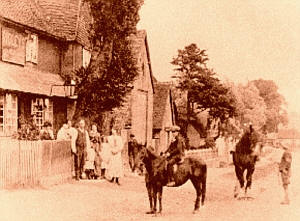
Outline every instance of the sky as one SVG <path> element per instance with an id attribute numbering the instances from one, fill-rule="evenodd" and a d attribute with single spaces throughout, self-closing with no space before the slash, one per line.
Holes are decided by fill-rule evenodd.
<path id="1" fill-rule="evenodd" d="M 223 78 L 239 83 L 245 83 L 249 80 L 260 79 L 272 80 L 279 86 L 279 91 L 285 98 L 288 104 L 288 111 L 300 112 L 300 0 L 192 0 L 146 0 L 140 11 L 141 19 L 137 28 L 146 30 L 150 53 L 153 74 L 159 81 L 168 81 L 174 73 L 174 68 L 170 63 L 173 57 L 177 56 L 177 51 L 194 42 L 202 49 L 206 49 L 209 59 L 208 66 L 213 69 Z"/>

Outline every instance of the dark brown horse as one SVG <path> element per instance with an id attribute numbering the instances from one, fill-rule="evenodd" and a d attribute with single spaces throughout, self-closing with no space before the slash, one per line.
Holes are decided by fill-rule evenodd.
<path id="1" fill-rule="evenodd" d="M 238 197 L 240 189 L 246 188 L 244 190 L 245 196 L 247 196 L 247 189 L 251 189 L 252 181 L 252 176 L 255 170 L 255 165 L 258 158 L 258 154 L 260 151 L 262 146 L 261 145 L 261 140 L 259 140 L 259 136 L 258 133 L 254 132 L 252 128 L 250 126 L 250 131 L 247 131 L 236 145 L 236 150 L 231 152 L 233 159 L 233 163 L 235 167 L 235 172 L 239 183 L 240 184 L 235 186 L 234 197 Z M 245 183 L 244 175 L 245 171 L 247 171 L 246 176 L 246 186 Z"/>
<path id="2" fill-rule="evenodd" d="M 162 209 L 162 196 L 163 188 L 167 183 L 167 172 L 166 168 L 167 162 L 165 157 L 156 155 L 154 151 L 142 146 L 142 147 L 137 157 L 136 162 L 137 167 L 145 166 L 146 170 L 145 181 L 149 199 L 150 205 L 150 210 L 147 214 L 155 214 L 157 211 L 157 198 L 159 202 L 159 208 L 158 213 L 161 213 Z M 197 196 L 195 204 L 194 211 L 195 212 L 199 211 L 200 205 L 200 198 L 201 200 L 201 205 L 204 205 L 206 190 L 207 164 L 203 160 L 191 157 L 186 157 L 181 164 L 177 166 L 177 169 L 174 173 L 175 187 L 181 186 L 190 179 L 196 191 Z"/>

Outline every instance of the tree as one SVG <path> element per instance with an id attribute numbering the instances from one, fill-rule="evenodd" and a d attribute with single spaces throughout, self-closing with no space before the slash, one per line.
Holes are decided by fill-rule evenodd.
<path id="1" fill-rule="evenodd" d="M 84 117 L 90 121 L 102 122 L 102 129 L 107 132 L 112 121 L 105 119 L 110 116 L 113 109 L 122 105 L 126 96 L 131 89 L 130 85 L 137 75 L 136 59 L 131 48 L 131 40 L 130 36 L 136 33 L 136 26 L 139 19 L 138 12 L 143 2 L 140 0 L 84 0 L 89 5 L 92 22 L 90 29 L 90 41 L 92 46 L 91 51 L 91 59 L 87 68 L 81 68 L 75 72 L 73 76 L 66 76 L 76 80 L 76 91 L 78 96 L 74 118 Z"/>
<path id="2" fill-rule="evenodd" d="M 182 50 L 178 50 L 178 54 L 176 58 L 173 58 L 172 64 L 176 66 L 175 70 L 177 74 L 173 77 L 177 79 L 177 88 L 186 95 L 186 121 L 185 128 L 189 124 L 194 124 L 196 127 L 198 114 L 207 110 L 210 117 L 209 118 L 219 122 L 223 122 L 234 115 L 235 111 L 235 100 L 229 89 L 223 85 L 217 77 L 215 72 L 207 67 L 206 62 L 209 60 L 205 50 L 199 49 L 196 44 L 190 44 Z M 211 119 L 208 123 L 208 129 L 211 124 Z"/>
<path id="3" fill-rule="evenodd" d="M 283 105 L 286 104 L 284 97 L 278 92 L 278 88 L 274 81 L 270 80 L 268 80 L 259 79 L 253 81 L 254 85 L 258 88 L 259 92 L 259 95 L 263 98 L 266 105 L 266 122 L 264 126 L 266 132 L 277 132 L 278 130 L 278 125 L 281 124 L 285 125 L 288 123 L 287 112 L 283 109 Z"/>

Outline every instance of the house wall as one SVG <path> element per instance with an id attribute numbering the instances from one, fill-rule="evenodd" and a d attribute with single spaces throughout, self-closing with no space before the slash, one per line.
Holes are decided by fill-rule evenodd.
<path id="1" fill-rule="evenodd" d="M 131 104 L 131 119 L 132 123 L 131 132 L 135 135 L 138 142 L 143 143 L 151 144 L 152 142 L 153 115 L 153 86 L 151 80 L 150 68 L 149 67 L 145 44 L 143 44 L 140 52 L 138 56 L 139 65 L 139 74 L 133 85 L 135 86 L 132 92 L 132 96 L 130 100 Z"/>
<path id="2" fill-rule="evenodd" d="M 170 100 L 170 95 L 168 95 L 167 98 L 167 104 L 165 108 L 164 113 L 162 125 L 162 128 L 160 132 L 159 145 L 156 149 L 157 153 L 163 152 L 164 151 L 168 148 L 170 143 L 172 139 L 172 133 L 169 131 L 165 131 L 165 128 L 173 125 L 172 114 L 172 110 Z"/>
<path id="3" fill-rule="evenodd" d="M 53 38 L 47 37 L 38 33 L 33 33 L 38 35 L 38 45 L 37 64 L 29 62 L 24 63 L 24 67 L 29 66 L 37 70 L 41 73 L 45 73 L 60 74 L 63 70 L 65 73 L 73 71 L 76 67 L 80 67 L 82 64 L 82 46 L 78 44 L 71 43 L 65 47 L 63 46 L 64 42 L 60 42 Z M 68 106 L 71 111 L 71 107 L 75 103 L 69 101 L 64 98 L 50 98 L 53 102 L 53 128 L 56 133 L 60 128 L 67 118 L 67 106 Z M 49 91 L 45 91 L 45 95 L 36 95 L 22 92 L 18 93 L 18 109 L 18 117 L 23 116 L 27 119 L 31 118 L 31 101 L 37 97 L 40 98 L 46 98 Z M 2 30 L 2 26 L 6 26 L 9 28 L 16 30 L 24 36 L 24 41 L 26 41 L 27 35 L 26 28 L 18 27 L 13 26 L 15 25 L 4 24 L 0 23 L 1 32 Z M 14 50 L 13 56 L 16 54 L 21 56 L 25 56 L 26 52 L 26 46 L 23 50 Z M 1 41 L 2 31 L 0 35 L 0 53 L 2 57 L 2 48 Z M 10 62 L 9 65 L 21 65 Z M 32 81 L 35 81 L 35 76 L 32 74 Z M 6 62 L 1 59 L 0 63 L 1 62 Z M 72 105 L 67 105 L 67 103 L 71 103 Z"/>
<path id="4" fill-rule="evenodd" d="M 38 61 L 37 68 L 42 71 L 49 72 L 55 74 L 59 74 L 61 71 L 61 49 L 57 41 L 47 38 L 43 37 L 39 37 L 38 42 Z"/>

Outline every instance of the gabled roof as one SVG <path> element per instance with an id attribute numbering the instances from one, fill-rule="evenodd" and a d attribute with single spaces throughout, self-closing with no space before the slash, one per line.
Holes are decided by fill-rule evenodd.
<path id="1" fill-rule="evenodd" d="M 0 0 L 0 16 L 6 20 L 20 24 L 62 39 L 70 41 L 77 41 L 83 45 L 89 47 L 89 35 L 88 28 L 90 19 L 88 11 L 88 5 L 82 0 L 23 0 L 19 1 L 13 0 Z"/>
<path id="2" fill-rule="evenodd" d="M 147 39 L 147 35 L 146 30 L 138 30 L 136 34 L 135 35 L 131 35 L 132 47 L 134 52 L 137 54 L 141 51 L 142 46 L 145 45 L 146 49 L 147 57 L 150 73 L 151 82 L 153 90 L 154 93 L 155 91 L 153 77 L 152 69 L 151 64 L 149 48 Z"/>
<path id="3" fill-rule="evenodd" d="M 155 93 L 153 99 L 153 129 L 162 129 L 163 125 L 162 125 L 165 112 L 167 104 L 168 105 L 170 105 L 172 109 L 171 91 L 171 87 L 169 84 L 163 83 L 158 83 L 158 82 L 154 84 Z M 170 111 L 174 112 L 173 111 L 173 110 Z"/>

